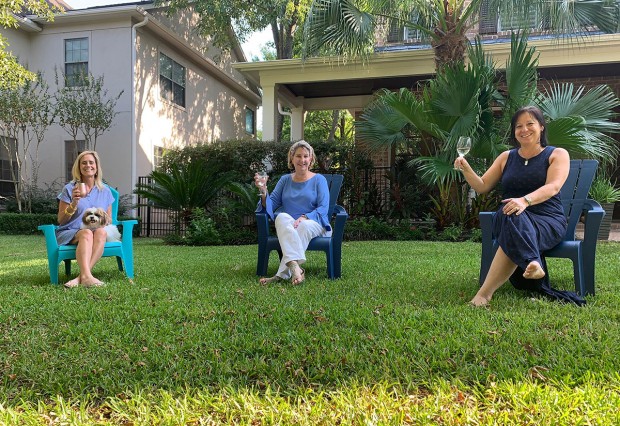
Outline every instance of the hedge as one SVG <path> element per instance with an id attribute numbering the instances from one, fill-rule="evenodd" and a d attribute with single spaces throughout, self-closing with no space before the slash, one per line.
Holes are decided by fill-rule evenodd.
<path id="1" fill-rule="evenodd" d="M 57 223 L 57 215 L 48 213 L 44 214 L 12 213 L 0 213 L 0 234 L 12 234 L 27 235 L 41 233 L 37 228 L 40 225 Z"/>

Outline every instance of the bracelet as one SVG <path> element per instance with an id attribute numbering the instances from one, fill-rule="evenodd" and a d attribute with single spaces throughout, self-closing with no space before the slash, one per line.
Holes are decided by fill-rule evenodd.
<path id="1" fill-rule="evenodd" d="M 77 211 L 77 209 L 76 207 L 72 207 L 70 203 L 65 209 L 64 212 L 66 215 L 71 216 Z M 68 211 L 71 206 L 72 211 L 70 212 Z"/>

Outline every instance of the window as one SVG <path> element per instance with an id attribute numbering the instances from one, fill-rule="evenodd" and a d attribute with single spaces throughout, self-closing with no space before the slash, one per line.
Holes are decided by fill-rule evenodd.
<path id="1" fill-rule="evenodd" d="M 246 133 L 254 135 L 255 131 L 255 111 L 247 107 L 245 109 L 245 127 Z"/>
<path id="2" fill-rule="evenodd" d="M 15 139 L 5 137 L 0 135 L 0 193 L 7 195 L 14 194 L 13 176 L 11 176 L 10 155 L 5 145 L 6 143 L 11 147 L 11 151 L 14 151 L 15 147 Z M 14 176 L 17 176 L 18 170 L 17 164 L 14 160 L 13 165 Z"/>
<path id="3" fill-rule="evenodd" d="M 66 167 L 65 171 L 66 175 L 66 181 L 69 181 L 73 179 L 72 174 L 72 168 L 75 161 L 78 155 L 82 152 L 86 150 L 85 140 L 80 140 L 76 141 L 78 146 L 72 141 L 65 141 L 65 161 Z"/>
<path id="4" fill-rule="evenodd" d="M 65 39 L 65 83 L 67 87 L 83 86 L 83 80 L 88 74 L 88 65 L 89 55 L 88 38 L 78 38 L 74 39 Z"/>
<path id="5" fill-rule="evenodd" d="M 160 89 L 161 97 L 182 107 L 185 107 L 185 92 L 186 68 L 162 53 L 160 53 L 160 68 L 159 72 L 160 76 Z"/>
<path id="6" fill-rule="evenodd" d="M 153 157 L 153 168 L 154 170 L 158 170 L 161 166 L 163 163 L 163 158 L 165 153 L 165 149 L 164 148 L 159 146 L 155 146 L 154 148 Z"/>

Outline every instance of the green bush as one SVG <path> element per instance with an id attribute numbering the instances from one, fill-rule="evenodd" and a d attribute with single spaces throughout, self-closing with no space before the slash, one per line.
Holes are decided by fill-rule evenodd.
<path id="1" fill-rule="evenodd" d="M 39 233 L 40 231 L 36 228 L 40 225 L 57 223 L 57 215 L 49 213 L 43 214 L 15 213 L 0 213 L 0 234 L 26 235 Z"/>

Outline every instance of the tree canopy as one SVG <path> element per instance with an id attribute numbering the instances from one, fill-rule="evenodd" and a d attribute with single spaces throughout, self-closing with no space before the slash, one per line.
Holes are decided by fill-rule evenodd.
<path id="1" fill-rule="evenodd" d="M 51 6 L 44 0 L 0 0 L 0 25 L 5 28 L 17 28 L 22 15 L 25 11 L 43 17 L 52 22 L 54 13 L 62 10 Z M 8 43 L 6 38 L 0 35 L 0 89 L 22 86 L 27 81 L 34 81 L 36 78 L 36 74 L 29 71 L 19 63 L 17 58 L 11 53 L 7 51 Z"/>

